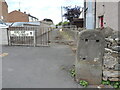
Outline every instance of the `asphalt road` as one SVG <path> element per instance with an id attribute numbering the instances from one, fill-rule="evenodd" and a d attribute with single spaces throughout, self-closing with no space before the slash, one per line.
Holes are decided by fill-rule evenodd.
<path id="1" fill-rule="evenodd" d="M 8 53 L 8 55 L 3 57 L 2 60 L 2 87 L 5 88 L 77 88 L 78 86 L 74 81 L 70 75 L 67 70 L 74 64 L 75 58 L 75 57 L 69 46 L 57 44 L 54 44 L 49 47 L 34 47 L 10 46 L 3 46 L 3 50 L 2 53 Z M 65 67 L 65 71 L 64 69 Z"/>

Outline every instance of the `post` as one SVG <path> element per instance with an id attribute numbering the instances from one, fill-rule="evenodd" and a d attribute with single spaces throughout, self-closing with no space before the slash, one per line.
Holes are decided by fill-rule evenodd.
<path id="1" fill-rule="evenodd" d="M 61 5 L 61 19 L 63 23 L 63 18 L 62 13 L 63 15 L 63 9 L 62 11 L 63 7 Z"/>
<path id="2" fill-rule="evenodd" d="M 9 29 L 7 27 L 7 33 L 8 45 L 9 47 L 9 36 L 8 31 Z"/>
<path id="3" fill-rule="evenodd" d="M 8 36 L 8 45 L 11 45 L 11 37 L 10 39 L 11 36 L 10 29 L 7 29 L 8 34 L 7 32 Z"/>
<path id="4" fill-rule="evenodd" d="M 36 30 L 34 30 L 34 47 L 36 47 Z"/>
<path id="5" fill-rule="evenodd" d="M 76 72 L 76 81 L 84 80 L 89 82 L 90 85 L 97 85 L 101 84 L 102 76 L 102 71 L 103 61 L 104 49 L 105 43 L 105 39 L 101 32 L 96 30 L 85 30 L 80 33 L 78 45 L 77 50 L 76 62 L 75 66 Z"/>
<path id="6" fill-rule="evenodd" d="M 96 0 L 95 0 L 94 5 L 95 3 L 94 15 L 94 30 L 96 27 L 96 13 L 97 7 L 96 9 L 97 4 L 96 6 L 97 3 Z"/>

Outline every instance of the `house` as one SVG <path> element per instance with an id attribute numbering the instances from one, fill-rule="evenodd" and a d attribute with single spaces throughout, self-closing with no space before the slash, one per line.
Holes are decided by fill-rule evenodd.
<path id="1" fill-rule="evenodd" d="M 5 0 L 0 0 L 0 19 L 1 19 L 5 22 L 7 22 L 8 16 L 8 6 Z"/>
<path id="2" fill-rule="evenodd" d="M 45 18 L 45 19 L 42 20 L 48 22 L 52 24 L 53 24 L 53 21 L 50 19 Z"/>
<path id="3" fill-rule="evenodd" d="M 39 21 L 37 22 L 17 22 L 11 23 L 13 24 L 9 27 L 18 27 L 31 26 L 40 26 L 40 22 Z"/>
<path id="4" fill-rule="evenodd" d="M 78 29 L 79 28 L 83 28 L 83 21 L 84 23 L 83 18 L 74 18 L 72 22 L 71 23 L 72 25 L 76 25 Z"/>
<path id="5" fill-rule="evenodd" d="M 29 14 L 28 13 L 29 22 L 33 22 L 38 21 L 38 18 L 35 17 Z"/>
<path id="6" fill-rule="evenodd" d="M 39 21 L 43 24 L 48 25 L 53 25 L 53 21 L 50 19 L 44 18 L 46 19 L 44 19 L 41 21 Z"/>
<path id="7" fill-rule="evenodd" d="M 84 27 L 87 29 L 91 29 L 98 28 L 109 27 L 115 30 L 119 30 L 120 26 L 118 24 L 120 17 L 120 2 L 117 1 L 119 0 L 112 2 L 103 1 L 97 0 L 84 0 L 84 22 L 85 20 Z"/>
<path id="8" fill-rule="evenodd" d="M 26 12 L 21 12 L 19 9 L 18 11 L 17 10 L 10 12 L 8 15 L 8 22 L 11 22 L 9 23 L 14 22 L 30 22 L 37 21 L 39 20 L 35 17 L 29 14 L 26 14 Z"/>

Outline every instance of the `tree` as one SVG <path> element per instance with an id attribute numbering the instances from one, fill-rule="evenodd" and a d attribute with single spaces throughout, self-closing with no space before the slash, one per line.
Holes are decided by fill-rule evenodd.
<path id="1" fill-rule="evenodd" d="M 50 19 L 45 18 L 43 21 L 52 22 L 52 23 L 54 22 Z"/>
<path id="2" fill-rule="evenodd" d="M 66 21 L 63 22 L 59 22 L 56 26 L 66 25 L 70 23 Z"/>
<path id="3" fill-rule="evenodd" d="M 64 20 L 63 25 L 66 25 L 70 23 L 66 21 L 65 21 Z"/>
<path id="4" fill-rule="evenodd" d="M 70 7 L 72 6 L 68 6 L 63 8 L 67 11 L 66 12 L 63 16 L 64 17 L 68 20 L 70 21 L 68 22 L 72 22 L 74 18 L 79 18 L 80 15 L 82 11 L 80 11 L 82 7 L 78 6 L 76 6 L 73 8 Z"/>
<path id="5" fill-rule="evenodd" d="M 62 24 L 62 22 L 60 22 L 55 26 L 61 26 Z"/>

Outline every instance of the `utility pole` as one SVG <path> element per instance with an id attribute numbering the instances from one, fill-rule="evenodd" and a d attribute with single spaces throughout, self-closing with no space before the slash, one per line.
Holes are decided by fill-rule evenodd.
<path id="1" fill-rule="evenodd" d="M 86 0 L 84 0 L 84 28 L 86 28 Z"/>
<path id="2" fill-rule="evenodd" d="M 61 5 L 61 19 L 63 23 L 63 7 Z"/>
<path id="3" fill-rule="evenodd" d="M 97 4 L 96 0 L 95 0 L 95 4 L 94 15 L 94 30 L 96 27 L 96 4 Z"/>
<path id="4" fill-rule="evenodd" d="M 20 3 L 21 4 L 19 0 L 19 12 L 21 9 Z"/>

